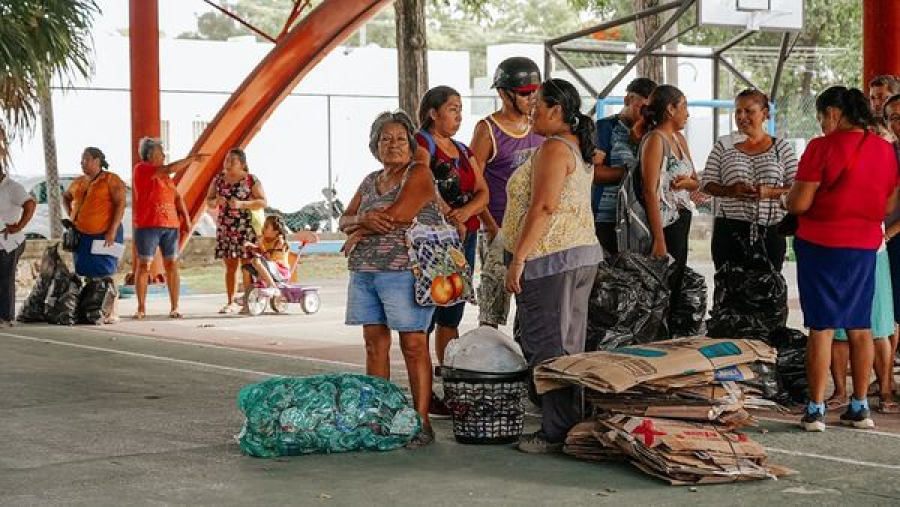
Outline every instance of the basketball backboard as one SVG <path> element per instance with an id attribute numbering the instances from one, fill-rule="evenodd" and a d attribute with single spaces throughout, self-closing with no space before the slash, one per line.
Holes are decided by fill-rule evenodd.
<path id="1" fill-rule="evenodd" d="M 733 27 L 749 30 L 774 31 L 802 31 L 804 21 L 803 0 L 698 0 L 698 14 L 700 26 Z"/>

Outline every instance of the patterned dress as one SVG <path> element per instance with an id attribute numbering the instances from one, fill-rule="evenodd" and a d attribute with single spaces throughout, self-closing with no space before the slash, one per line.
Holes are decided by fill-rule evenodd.
<path id="1" fill-rule="evenodd" d="M 252 226 L 251 210 L 245 209 L 233 209 L 227 203 L 220 207 L 217 220 L 217 239 L 215 253 L 215 258 L 220 259 L 230 258 L 251 259 L 252 255 L 243 247 L 246 242 L 257 243 L 257 235 Z M 233 198 L 244 201 L 251 199 L 252 188 L 258 182 L 254 176 L 248 175 L 236 183 L 228 183 L 220 173 L 214 181 L 217 197 L 221 197 L 229 201 Z"/>

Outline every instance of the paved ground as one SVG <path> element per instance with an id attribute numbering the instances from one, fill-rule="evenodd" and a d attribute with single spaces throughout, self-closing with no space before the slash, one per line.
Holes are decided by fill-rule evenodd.
<path id="1" fill-rule="evenodd" d="M 323 306 L 320 314 L 222 318 L 215 314 L 222 297 L 188 297 L 182 306 L 189 318 L 177 321 L 162 318 L 98 328 L 90 327 L 20 326 L 0 332 L 0 505 L 516 505 L 753 505 L 781 503 L 803 505 L 900 505 L 900 420 L 879 419 L 879 432 L 860 432 L 833 428 L 823 435 L 801 434 L 790 424 L 769 420 L 762 422 L 768 433 L 749 432 L 768 448 L 772 460 L 796 469 L 800 473 L 782 480 L 690 489 L 669 487 L 624 464 L 591 464 L 563 457 L 527 456 L 508 448 L 456 445 L 448 422 L 436 422 L 439 443 L 423 450 L 262 460 L 242 456 L 233 440 L 242 422 L 234 401 L 239 387 L 270 375 L 304 375 L 330 371 L 360 371 L 363 357 L 359 330 L 343 326 L 344 281 L 323 282 Z M 153 300 L 150 313 L 166 314 L 166 301 Z M 403 384 L 405 373 L 398 353 L 394 377 Z M 133 312 L 133 301 L 124 300 L 122 314 Z M 464 328 L 473 325 L 473 312 L 469 312 Z"/>

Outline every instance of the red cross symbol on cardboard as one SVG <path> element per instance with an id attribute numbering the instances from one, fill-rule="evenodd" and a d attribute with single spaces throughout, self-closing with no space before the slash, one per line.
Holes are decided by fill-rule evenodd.
<path id="1" fill-rule="evenodd" d="M 661 431 L 656 431 L 653 427 L 653 421 L 650 419 L 644 419 L 641 424 L 632 431 L 632 435 L 644 435 L 644 442 L 647 447 L 651 447 L 655 440 L 655 436 L 659 436 L 666 435 L 666 433 Z"/>

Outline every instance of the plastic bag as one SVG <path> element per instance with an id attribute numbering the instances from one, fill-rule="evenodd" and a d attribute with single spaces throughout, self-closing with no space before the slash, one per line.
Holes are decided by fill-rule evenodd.
<path id="1" fill-rule="evenodd" d="M 707 288 L 704 276 L 689 267 L 685 267 L 681 291 L 677 300 L 673 302 L 669 323 L 673 337 L 688 336 L 694 336 L 702 334 L 703 323 L 707 308 Z"/>
<path id="2" fill-rule="evenodd" d="M 765 254 L 758 246 L 752 247 L 748 244 L 745 249 L 748 254 L 744 263 L 726 262 L 715 274 L 714 302 L 707 325 L 707 335 L 711 337 L 722 337 L 767 340 L 772 331 L 785 326 L 788 317 L 787 294 L 787 286 L 783 275 L 772 266 Z M 760 240 L 756 245 L 764 244 Z"/>
<path id="3" fill-rule="evenodd" d="M 410 400 L 398 386 L 381 378 L 355 374 L 330 374 L 306 377 L 279 377 L 243 387 L 238 396 L 237 406 L 244 412 L 246 419 L 238 438 L 241 449 L 250 456 L 269 457 L 364 450 L 383 451 L 397 449 L 409 443 L 422 428 L 421 419 L 412 407 Z"/>
<path id="4" fill-rule="evenodd" d="M 647 343 L 668 337 L 667 321 L 670 295 L 668 282 L 669 270 L 667 260 L 656 259 L 626 251 L 612 258 L 609 264 L 601 263 L 592 289 L 589 304 L 586 351 L 608 350 L 625 345 Z"/>
<path id="5" fill-rule="evenodd" d="M 60 269 L 68 271 L 58 251 L 58 243 L 46 248 L 42 258 L 38 276 L 16 319 L 22 322 L 45 322 L 47 318 L 46 299 L 55 273 Z"/>
<path id="6" fill-rule="evenodd" d="M 528 366 L 523 356 L 520 346 L 509 337 L 500 331 L 490 326 L 482 326 L 464 334 L 457 339 L 449 342 L 446 350 L 444 363 L 446 367 L 485 373 L 512 373 L 526 370 Z"/>
<path id="7" fill-rule="evenodd" d="M 57 270 L 50 284 L 45 304 L 47 323 L 59 325 L 73 325 L 77 322 L 76 315 L 82 284 L 80 278 L 62 265 L 62 269 Z"/>
<path id="8" fill-rule="evenodd" d="M 110 316 L 117 293 L 116 287 L 114 281 L 110 278 L 89 278 L 80 293 L 76 314 L 78 322 L 90 324 L 102 324 L 105 318 Z"/>
<path id="9" fill-rule="evenodd" d="M 778 351 L 775 371 L 778 387 L 778 393 L 773 399 L 781 404 L 802 403 L 807 400 L 809 386 L 806 374 L 806 358 L 807 336 L 799 330 L 782 327 L 773 331 L 767 338 L 767 342 Z"/>

